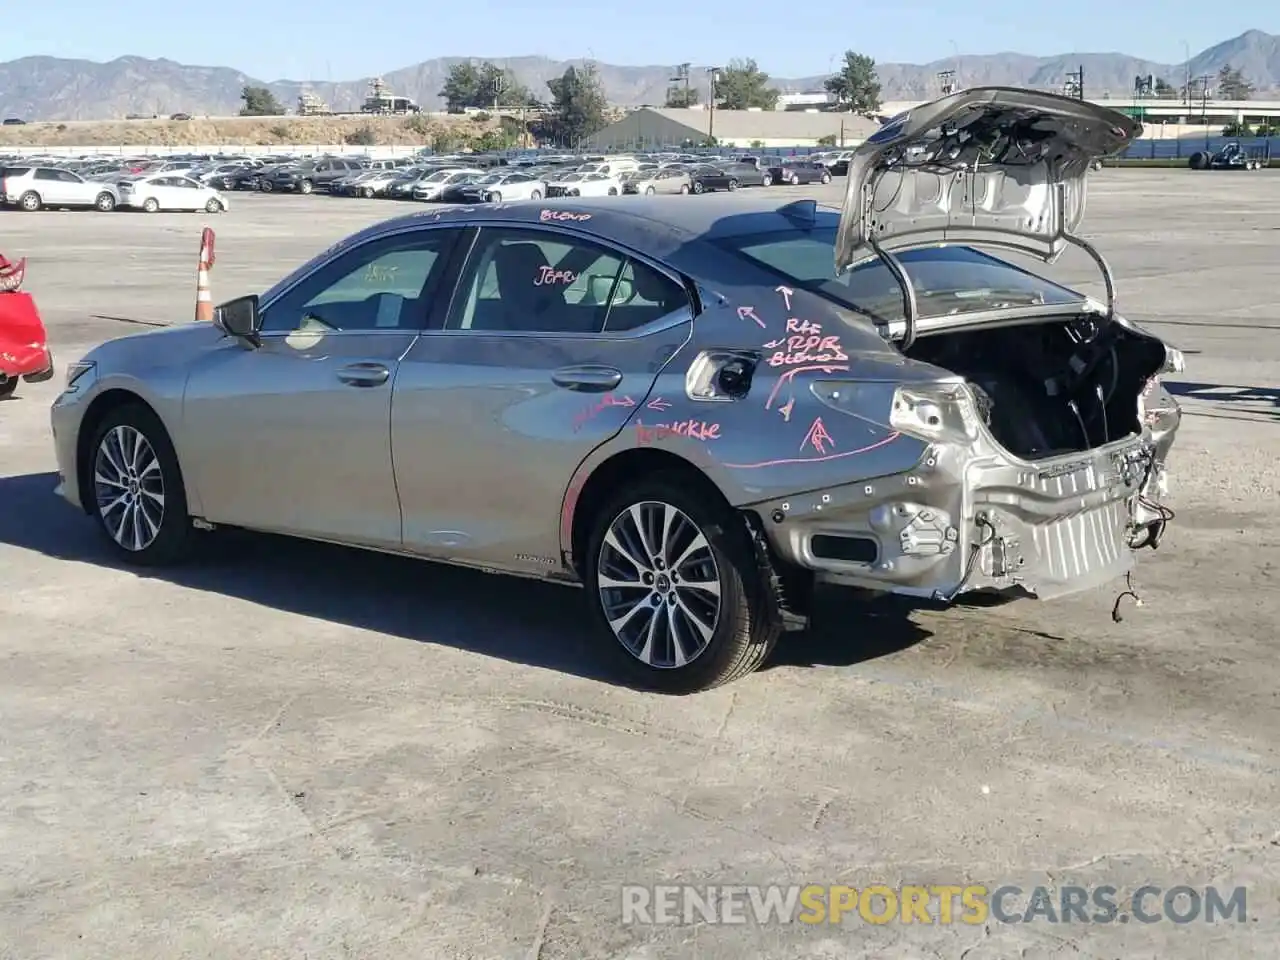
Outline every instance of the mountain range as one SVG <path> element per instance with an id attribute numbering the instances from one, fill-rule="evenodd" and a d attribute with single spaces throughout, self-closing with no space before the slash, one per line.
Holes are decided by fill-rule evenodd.
<path id="1" fill-rule="evenodd" d="M 357 110 L 368 91 L 368 78 L 342 82 L 279 80 L 265 83 L 229 67 L 183 65 L 169 60 L 127 56 L 103 63 L 86 60 L 33 56 L 0 63 L 0 116 L 39 120 L 86 120 L 119 119 L 129 114 L 166 115 L 177 112 L 222 117 L 237 114 L 244 85 L 266 86 L 290 110 L 304 91 L 318 96 L 336 110 Z M 1061 88 L 1069 73 L 1083 69 L 1087 97 L 1131 97 L 1135 77 L 1153 74 L 1180 89 L 1187 76 L 1216 75 L 1225 64 L 1241 71 L 1260 97 L 1280 89 L 1280 36 L 1252 30 L 1206 49 L 1182 64 L 1162 64 L 1120 53 L 1070 53 L 1040 58 L 1012 52 L 961 56 L 924 64 L 883 63 L 877 66 L 884 101 L 922 100 L 938 95 L 938 72 L 956 69 L 961 86 L 1001 85 Z M 440 57 L 382 75 L 392 92 L 415 99 L 426 110 L 444 109 L 439 95 L 451 66 L 470 60 L 492 59 L 540 96 L 546 96 L 546 82 L 585 62 L 528 56 L 511 58 Z M 618 105 L 662 104 L 673 72 L 672 66 L 626 66 L 594 62 L 609 100 Z M 821 89 L 825 74 L 796 78 L 771 77 L 771 85 L 786 93 Z M 694 66 L 691 75 L 701 78 L 704 70 Z"/>

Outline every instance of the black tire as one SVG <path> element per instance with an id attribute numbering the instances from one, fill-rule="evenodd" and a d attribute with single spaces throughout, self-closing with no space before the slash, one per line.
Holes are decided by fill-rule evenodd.
<path id="1" fill-rule="evenodd" d="M 308 195 L 312 193 L 314 189 L 314 184 L 308 180 L 302 180 L 298 185 L 298 192 L 304 195 Z"/>
<path id="2" fill-rule="evenodd" d="M 530 199 L 536 201 L 542 199 L 543 195 L 541 191 L 537 190 L 533 190 L 530 194 Z"/>
<path id="3" fill-rule="evenodd" d="M 652 186 L 648 186 L 645 190 L 645 196 L 651 196 L 656 194 L 656 189 Z"/>
<path id="4" fill-rule="evenodd" d="M 692 186 L 692 192 L 695 194 L 702 194 L 704 191 L 704 185 L 699 181 L 695 181 Z"/>
<path id="5" fill-rule="evenodd" d="M 617 196 L 618 192 L 617 188 L 611 186 L 608 190 L 608 196 Z"/>
<path id="6" fill-rule="evenodd" d="M 773 182 L 771 174 L 766 173 L 762 177 L 762 187 L 770 187 Z"/>
<path id="7" fill-rule="evenodd" d="M 104 536 L 115 552 L 129 563 L 144 566 L 159 566 L 174 563 L 182 559 L 190 549 L 195 533 L 188 510 L 182 473 L 172 443 L 162 423 L 150 408 L 140 403 L 127 403 L 113 409 L 97 424 L 86 452 L 89 462 L 81 465 L 80 476 L 88 480 L 81 494 Z M 111 493 L 116 487 L 94 482 L 99 473 L 110 474 L 99 469 L 99 461 L 104 442 L 118 427 L 133 431 L 144 438 L 157 461 L 163 500 L 157 532 L 141 549 L 132 549 L 122 544 L 112 532 L 110 523 L 104 516 L 104 510 L 111 502 Z"/>
<path id="8" fill-rule="evenodd" d="M 669 694 L 685 694 L 703 691 L 738 679 L 760 668 L 772 650 L 781 631 L 769 610 L 765 585 L 745 523 L 727 504 L 702 493 L 681 474 L 652 474 L 626 486 L 605 503 L 593 520 L 585 561 L 585 578 L 588 600 L 604 644 L 619 667 L 637 686 Z M 638 504 L 660 504 L 680 512 L 705 538 L 708 548 L 693 553 L 678 569 L 714 570 L 719 589 L 719 602 L 709 640 L 681 666 L 645 663 L 623 643 L 610 625 L 605 596 L 600 589 L 601 563 L 605 558 L 606 538 L 614 524 Z M 644 608 L 635 612 L 641 634 L 664 607 L 655 584 L 652 596 L 660 598 L 654 613 L 644 616 L 652 601 L 637 598 Z M 683 601 L 693 593 L 710 594 L 667 584 L 668 598 L 678 590 Z M 614 587 L 609 602 L 622 598 Z M 654 565 L 656 569 L 671 572 L 670 567 Z M 608 547 L 611 562 L 618 554 Z M 681 603 L 679 610 L 693 609 Z"/>
<path id="9" fill-rule="evenodd" d="M 7 378 L 0 383 L 0 400 L 4 400 L 9 398 L 15 393 L 18 382 L 17 376 Z"/>
<path id="10" fill-rule="evenodd" d="M 273 191 L 273 186 L 268 180 L 261 180 L 258 187 L 259 191 L 265 193 L 269 193 Z"/>
<path id="11" fill-rule="evenodd" d="M 159 202 L 153 196 L 144 201 L 142 209 L 148 213 L 154 213 L 159 212 L 160 208 Z"/>
<path id="12" fill-rule="evenodd" d="M 104 191 L 96 197 L 94 207 L 101 212 L 113 212 L 116 206 L 116 201 L 114 196 L 110 193 Z"/>
<path id="13" fill-rule="evenodd" d="M 39 194 L 34 191 L 28 191 L 19 198 L 18 204 L 21 209 L 28 212 L 35 212 L 40 210 L 43 206 L 43 202 Z"/>
<path id="14" fill-rule="evenodd" d="M 737 180 L 730 180 L 728 183 L 728 189 L 731 193 L 735 191 L 739 188 L 739 184 Z"/>
<path id="15" fill-rule="evenodd" d="M 821 184 L 826 185 L 830 183 L 832 179 L 830 172 L 824 172 L 821 177 Z"/>
<path id="16" fill-rule="evenodd" d="M 212 198 L 205 204 L 205 210 L 207 213 L 214 214 L 222 212 L 224 208 L 221 202 L 216 198 Z"/>

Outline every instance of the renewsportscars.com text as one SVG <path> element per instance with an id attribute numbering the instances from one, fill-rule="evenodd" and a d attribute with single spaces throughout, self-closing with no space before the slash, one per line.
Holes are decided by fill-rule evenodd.
<path id="1" fill-rule="evenodd" d="M 1009 885 L 992 888 L 983 885 L 853 886 L 812 884 L 803 886 L 687 885 L 623 886 L 621 893 L 622 923 L 647 925 L 777 923 L 830 924 L 857 922 L 874 924 L 979 925 L 985 923 L 1122 924 L 1246 922 L 1247 917 L 1246 888 L 1223 889 L 1182 885 L 1165 888 L 1147 885 L 1126 893 L 1111 885 L 1025 888 Z"/>

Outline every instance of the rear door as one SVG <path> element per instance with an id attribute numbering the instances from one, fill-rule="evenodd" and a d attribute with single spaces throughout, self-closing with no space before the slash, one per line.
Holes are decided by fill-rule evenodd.
<path id="1" fill-rule="evenodd" d="M 440 318 L 440 329 L 425 333 L 406 354 L 396 385 L 392 414 L 392 444 L 404 517 L 405 547 L 427 555 L 527 572 L 542 572 L 559 561 L 559 514 L 573 471 L 592 450 L 617 434 L 647 401 L 655 376 L 691 333 L 692 310 L 682 283 L 656 267 L 570 228 L 518 226 L 486 226 L 478 231 L 447 316 Z"/>

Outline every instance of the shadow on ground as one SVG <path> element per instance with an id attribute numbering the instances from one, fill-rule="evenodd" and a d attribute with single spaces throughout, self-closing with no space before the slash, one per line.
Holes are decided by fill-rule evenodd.
<path id="1" fill-rule="evenodd" d="M 584 595 L 576 589 L 331 545 L 240 531 L 218 531 L 191 562 L 165 570 L 127 567 L 116 558 L 92 520 L 54 496 L 55 473 L 0 477 L 0 542 L 62 560 L 129 571 L 197 590 L 238 598 L 275 609 L 422 642 L 437 643 L 493 657 L 614 684 L 625 684 L 598 649 L 602 640 L 590 627 Z M 820 594 L 813 628 L 784 636 L 769 667 L 849 666 L 906 649 L 931 635 L 911 621 L 909 606 L 887 601 L 863 603 Z"/>
<path id="2" fill-rule="evenodd" d="M 1280 389 L 1272 387 L 1242 386 L 1194 382 L 1164 381 L 1163 385 L 1169 393 L 1178 398 L 1190 399 L 1212 404 L 1222 405 L 1223 409 L 1247 415 L 1249 419 L 1264 418 L 1280 421 Z"/>

